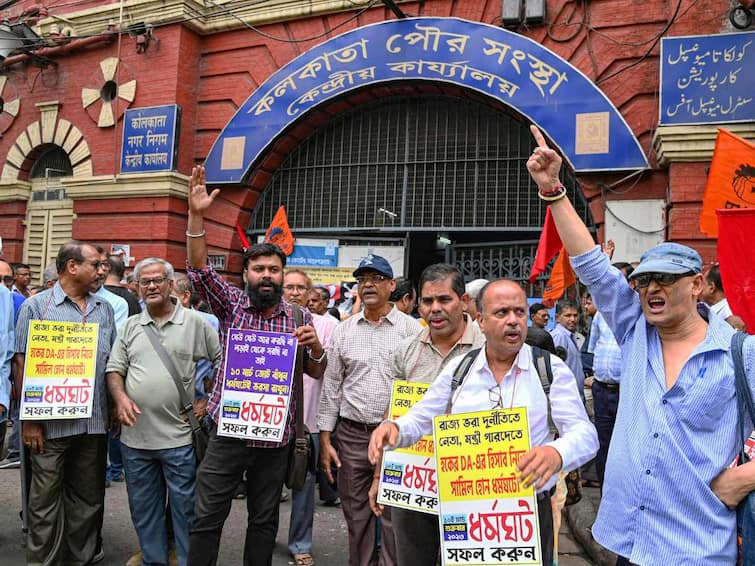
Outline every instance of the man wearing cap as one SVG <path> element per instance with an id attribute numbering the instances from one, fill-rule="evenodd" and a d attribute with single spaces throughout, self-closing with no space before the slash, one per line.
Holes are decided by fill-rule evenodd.
<path id="1" fill-rule="evenodd" d="M 699 301 L 703 289 L 702 262 L 696 250 L 668 241 L 645 252 L 632 276 L 637 293 L 599 248 L 567 198 L 559 179 L 561 157 L 548 147 L 537 127 L 531 127 L 538 145 L 526 164 L 543 200 L 550 204 L 552 215 L 577 275 L 590 289 L 593 299 L 621 347 L 624 364 L 619 380 L 621 387 L 618 416 L 609 452 L 601 506 L 592 533 L 597 541 L 620 556 L 618 564 L 679 564 L 730 565 L 736 562 L 736 504 L 755 487 L 755 463 L 729 468 L 742 447 L 737 428 L 738 415 L 730 343 L 734 330 Z M 750 337 L 744 344 L 744 364 L 751 390 L 755 384 L 755 338 Z"/>
<path id="2" fill-rule="evenodd" d="M 371 432 L 381 423 L 389 402 L 392 378 L 391 365 L 392 357 L 402 340 L 419 333 L 422 327 L 416 320 L 398 310 L 388 299 L 395 288 L 392 268 L 385 258 L 370 254 L 363 259 L 353 274 L 358 283 L 358 294 L 365 308 L 342 323 L 333 333 L 325 375 L 317 424 L 320 430 L 321 464 L 331 482 L 331 461 L 339 468 L 339 491 L 348 528 L 349 548 L 349 565 L 354 566 L 371 566 L 379 563 L 374 555 L 376 536 L 376 518 L 370 510 L 368 495 L 376 470 L 367 458 L 367 449 Z M 379 560 L 381 566 L 396 565 L 396 548 L 389 512 L 382 516 L 382 548 Z M 337 426 L 338 454 L 331 443 L 331 433 Z"/>

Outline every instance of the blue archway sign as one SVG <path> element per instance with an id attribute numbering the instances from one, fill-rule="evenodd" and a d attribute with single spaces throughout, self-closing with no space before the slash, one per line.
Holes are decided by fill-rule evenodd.
<path id="1" fill-rule="evenodd" d="M 383 22 L 355 29 L 325 42 L 296 58 L 273 75 L 252 94 L 237 111 L 216 140 L 206 160 L 207 182 L 213 184 L 242 184 L 256 161 L 279 135 L 313 108 L 350 91 L 384 83 L 406 80 L 420 80 L 449 83 L 485 94 L 513 108 L 539 126 L 560 149 L 575 172 L 630 170 L 648 168 L 647 160 L 634 134 L 613 104 L 586 76 L 562 58 L 529 38 L 489 25 L 453 18 L 411 18 Z"/>

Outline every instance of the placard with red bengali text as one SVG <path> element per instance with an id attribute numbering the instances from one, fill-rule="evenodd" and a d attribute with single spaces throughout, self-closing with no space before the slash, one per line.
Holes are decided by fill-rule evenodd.
<path id="1" fill-rule="evenodd" d="M 382 468 L 380 474 L 380 482 L 377 500 L 380 504 L 414 510 L 437 515 L 438 499 L 437 479 L 436 475 L 433 437 L 428 435 L 423 437 L 411 447 L 384 451 Z M 418 402 L 429 388 L 429 384 L 404 381 L 394 381 L 389 411 L 391 419 L 395 419 L 405 414 L 412 406 Z"/>
<path id="2" fill-rule="evenodd" d="M 99 324 L 38 320 L 31 320 L 29 324 L 20 413 L 21 420 L 48 420 L 90 418 L 92 411 L 96 366 Z"/>
<path id="3" fill-rule="evenodd" d="M 530 448 L 530 436 L 526 407 L 439 416 L 434 418 L 434 436 L 440 500 L 439 523 L 443 565 L 459 564 L 470 565 L 525 564 L 530 565 L 541 565 L 538 512 L 536 496 L 532 487 L 524 489 L 518 481 L 516 466 Z"/>
<path id="4" fill-rule="evenodd" d="M 219 416 L 218 435 L 245 439 L 278 442 L 282 439 L 288 415 L 297 345 L 297 339 L 291 334 L 250 330 L 230 329 L 226 349 L 226 364 Z"/>

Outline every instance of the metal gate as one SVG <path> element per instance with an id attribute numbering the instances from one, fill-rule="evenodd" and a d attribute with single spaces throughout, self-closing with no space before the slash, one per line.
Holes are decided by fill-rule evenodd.
<path id="1" fill-rule="evenodd" d="M 504 278 L 520 283 L 529 297 L 542 296 L 547 276 L 542 274 L 533 285 L 528 280 L 538 243 L 535 239 L 524 241 L 514 241 L 451 245 L 447 249 L 447 261 L 459 268 L 467 282 L 472 280 L 481 278 L 490 280 Z"/>

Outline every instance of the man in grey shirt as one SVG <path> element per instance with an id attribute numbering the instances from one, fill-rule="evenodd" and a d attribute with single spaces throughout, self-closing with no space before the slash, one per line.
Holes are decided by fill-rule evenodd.
<path id="1" fill-rule="evenodd" d="M 446 264 L 435 264 L 426 268 L 421 274 L 419 284 L 420 295 L 418 308 L 420 315 L 427 325 L 418 335 L 407 338 L 399 346 L 393 358 L 393 379 L 416 382 L 431 383 L 450 360 L 484 344 L 485 336 L 466 311 L 470 300 L 466 293 L 462 274 L 456 267 Z M 437 515 L 393 507 L 391 512 L 397 545 L 398 565 L 436 566 L 440 547 L 438 519 Z M 370 504 L 376 515 L 381 515 L 384 509 L 375 503 L 380 479 L 375 477 L 370 492 Z"/>
<path id="2" fill-rule="evenodd" d="M 181 396 L 174 379 L 159 357 L 146 333 L 152 331 L 148 327 L 153 326 L 178 373 L 185 398 L 194 400 L 194 379 L 197 362 L 202 359 L 211 359 L 216 370 L 221 356 L 218 334 L 196 313 L 186 308 L 173 296 L 174 270 L 171 264 L 159 258 L 147 258 L 138 263 L 134 271 L 147 307 L 143 312 L 128 319 L 120 331 L 107 367 L 108 386 L 115 403 L 115 416 L 122 425 L 122 450 L 132 520 L 140 542 L 143 564 L 168 564 L 168 543 L 166 529 L 165 504 L 166 487 L 169 500 L 179 566 L 185 566 L 187 562 L 189 531 L 193 517 L 196 458 L 192 444 L 192 431 L 183 413 Z"/>
<path id="3" fill-rule="evenodd" d="M 99 532 L 104 510 L 106 439 L 108 415 L 105 368 L 116 333 L 112 306 L 105 300 L 94 295 L 105 271 L 97 251 L 92 245 L 77 241 L 70 241 L 61 247 L 56 259 L 59 280 L 52 288 L 36 294 L 25 301 L 20 310 L 16 330 L 16 352 L 14 358 L 16 390 L 21 391 L 30 320 L 60 321 L 98 325 L 95 377 L 91 414 L 89 418 L 36 421 L 23 420 L 23 440 L 31 454 L 32 477 L 28 505 L 29 533 L 27 539 L 27 563 L 32 564 L 52 564 L 83 565 L 101 560 L 101 552 L 97 550 Z"/>
<path id="4" fill-rule="evenodd" d="M 328 365 L 326 369 L 317 424 L 320 429 L 321 465 L 332 483 L 331 461 L 339 468 L 339 490 L 349 538 L 349 561 L 350 565 L 367 566 L 379 563 L 374 557 L 376 530 L 376 519 L 369 508 L 368 491 L 376 474 L 375 467 L 367 460 L 367 447 L 371 433 L 382 420 L 389 403 L 392 379 L 391 362 L 394 351 L 406 337 L 418 334 L 422 328 L 417 321 L 400 311 L 388 300 L 395 287 L 392 268 L 385 258 L 372 254 L 365 257 L 353 274 L 358 283 L 358 293 L 365 308 L 339 325 L 333 334 Z M 389 513 L 384 513 L 382 521 L 382 544 L 379 562 L 382 566 L 396 565 L 396 551 Z M 338 454 L 331 443 L 331 434 L 337 423 Z"/>

